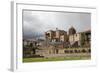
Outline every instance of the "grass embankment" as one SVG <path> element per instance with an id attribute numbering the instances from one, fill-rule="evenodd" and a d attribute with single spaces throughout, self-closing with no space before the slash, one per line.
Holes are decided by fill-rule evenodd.
<path id="1" fill-rule="evenodd" d="M 90 57 L 55 57 L 51 58 L 23 58 L 23 62 L 25 63 L 28 62 L 26 63 L 31 62 L 39 62 L 52 61 L 59 61 L 72 60 L 86 60 L 92 58 Z"/>

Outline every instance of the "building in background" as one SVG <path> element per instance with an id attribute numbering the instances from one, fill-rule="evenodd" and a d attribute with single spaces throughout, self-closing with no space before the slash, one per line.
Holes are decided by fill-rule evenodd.
<path id="1" fill-rule="evenodd" d="M 80 32 L 76 33 L 76 31 L 74 27 L 71 27 L 69 30 L 69 38 L 70 46 L 73 47 L 90 47 L 91 42 L 90 44 L 91 40 L 90 41 L 91 38 L 91 31 L 89 30 L 82 32 Z"/>
<path id="2" fill-rule="evenodd" d="M 55 31 L 52 30 L 49 30 L 49 31 L 45 32 L 45 37 L 46 37 L 46 40 L 47 42 L 55 42 L 58 43 L 59 42 L 59 43 L 68 43 L 66 45 L 70 47 L 83 47 L 84 46 L 84 47 L 89 47 L 90 46 L 90 42 L 92 41 L 90 40 L 91 39 L 91 31 L 90 30 L 84 31 L 84 32 L 76 32 L 76 29 L 74 27 L 69 28 L 69 30 L 68 30 L 68 34 L 67 34 L 67 31 L 64 31 L 64 30 L 60 30 L 57 27 Z M 68 44 L 69 43 L 69 44 Z"/>
<path id="3" fill-rule="evenodd" d="M 51 30 L 50 30 L 46 32 L 45 33 L 46 40 L 50 41 L 51 42 L 67 42 L 68 40 L 67 36 L 68 38 L 67 33 L 67 32 L 63 30 L 59 30 L 57 27 L 55 31 Z"/>
<path id="4" fill-rule="evenodd" d="M 70 28 L 69 29 L 67 34 L 67 31 L 63 30 L 61 30 L 57 28 L 56 28 L 55 32 L 54 30 L 49 30 L 46 32 L 45 33 L 45 40 L 41 39 L 36 39 L 38 40 L 31 39 L 23 40 L 23 56 L 25 57 L 29 56 L 28 57 L 32 56 L 33 57 L 51 57 L 56 56 L 54 57 L 61 56 L 62 53 L 62 56 L 66 56 L 67 53 L 73 54 L 72 53 L 88 52 L 90 53 L 91 36 L 91 30 L 89 30 L 82 32 L 77 32 L 75 28 L 73 27 L 72 27 Z M 81 49 L 77 49 L 78 48 L 82 48 Z M 75 48 L 76 48 L 76 49 L 72 49 Z M 83 49 L 86 48 L 88 49 Z"/>

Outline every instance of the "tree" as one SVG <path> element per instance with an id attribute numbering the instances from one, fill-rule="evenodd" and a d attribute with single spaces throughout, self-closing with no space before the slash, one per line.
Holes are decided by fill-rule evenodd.
<path id="1" fill-rule="evenodd" d="M 83 33 L 85 32 L 81 33 L 81 41 L 80 39 L 81 46 L 82 48 L 85 44 L 85 33 Z"/>
<path id="2" fill-rule="evenodd" d="M 33 47 L 33 43 L 30 43 L 30 47 Z"/>

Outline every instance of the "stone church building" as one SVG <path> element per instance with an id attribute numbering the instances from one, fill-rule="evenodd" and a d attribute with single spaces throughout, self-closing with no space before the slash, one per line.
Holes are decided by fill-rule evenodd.
<path id="1" fill-rule="evenodd" d="M 26 41 L 24 39 L 23 44 L 23 46 L 28 45 L 30 45 L 31 43 L 32 48 L 30 48 L 28 52 L 27 49 L 25 52 L 25 49 L 23 54 L 26 55 L 25 53 L 31 53 L 31 56 L 38 55 L 38 56 L 49 57 L 53 57 L 66 56 L 66 54 L 70 53 L 70 54 L 74 53 L 85 52 L 90 52 L 91 36 L 91 31 L 89 30 L 82 32 L 77 32 L 75 28 L 74 27 L 70 27 L 68 31 L 58 29 L 57 27 L 56 30 L 49 30 L 46 32 L 45 33 L 45 40 L 43 41 L 33 40 L 35 41 L 30 40 Z M 78 48 L 84 48 L 84 47 L 87 49 L 77 49 Z M 35 50 L 32 49 L 35 47 Z M 77 48 L 75 49 L 72 48 Z"/>

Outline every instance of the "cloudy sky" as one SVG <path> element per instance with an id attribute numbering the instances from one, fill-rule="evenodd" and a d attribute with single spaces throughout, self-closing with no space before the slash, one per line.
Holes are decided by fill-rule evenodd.
<path id="1" fill-rule="evenodd" d="M 76 30 L 78 32 L 80 32 L 88 30 L 91 28 L 91 14 L 87 13 L 78 13 L 62 12 L 55 12 L 39 11 L 23 11 L 23 37 L 26 38 L 40 37 L 44 36 L 44 32 L 48 31 L 49 30 L 55 30 L 57 28 L 61 30 L 69 31 L 68 30 L 72 25 Z"/>

